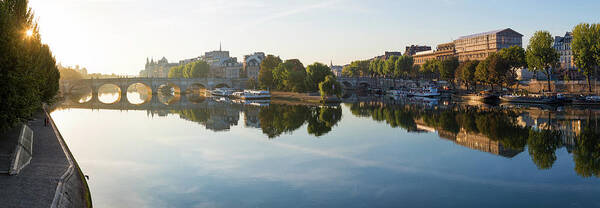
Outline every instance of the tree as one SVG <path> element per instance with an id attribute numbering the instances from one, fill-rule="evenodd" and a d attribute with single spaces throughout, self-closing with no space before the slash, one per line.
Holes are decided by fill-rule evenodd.
<path id="1" fill-rule="evenodd" d="M 306 70 L 307 74 L 306 79 L 306 84 L 307 90 L 313 92 L 318 90 L 319 88 L 319 83 L 323 82 L 327 76 L 333 76 L 331 69 L 327 66 L 321 63 L 315 62 L 314 64 L 310 65 L 307 66 Z"/>
<path id="2" fill-rule="evenodd" d="M 34 20 L 34 16 L 26 0 L 5 0 L 0 2 L 0 90 L 0 107 L 0 131 L 5 130 L 31 117 L 41 106 L 42 102 L 50 102 L 58 92 L 60 74 L 57 68 L 55 60 L 48 46 L 42 43 L 37 22 Z"/>
<path id="3" fill-rule="evenodd" d="M 355 63 L 355 62 L 350 63 L 352 64 L 343 67 L 342 71 L 342 75 L 348 77 L 358 77 L 360 76 L 360 72 L 358 67 Z"/>
<path id="4" fill-rule="evenodd" d="M 414 61 L 412 56 L 408 56 L 404 55 L 404 56 L 399 57 L 397 61 L 396 62 L 396 73 L 400 76 L 408 76 L 413 69 Z"/>
<path id="5" fill-rule="evenodd" d="M 439 72 L 439 71 L 441 63 L 439 60 L 432 59 L 434 60 L 427 60 L 421 67 L 421 72 L 430 78 L 436 77 L 436 76 Z"/>
<path id="6" fill-rule="evenodd" d="M 177 66 L 171 67 L 168 73 L 168 78 L 182 78 L 183 76 L 184 65 L 179 65 L 181 66 Z"/>
<path id="7" fill-rule="evenodd" d="M 259 74 L 259 85 L 263 88 L 265 88 L 269 89 L 275 87 L 274 79 L 273 74 L 273 70 L 283 62 L 280 58 L 273 55 L 267 55 L 263 61 L 261 63 Z"/>
<path id="8" fill-rule="evenodd" d="M 487 61 L 488 59 L 488 81 L 492 86 L 492 90 L 494 84 L 498 85 L 501 87 L 504 82 L 505 82 L 506 78 L 505 78 L 508 73 L 509 69 L 509 67 L 506 60 L 502 58 L 499 54 L 493 54 L 489 56 L 488 55 Z"/>
<path id="9" fill-rule="evenodd" d="M 474 77 L 476 81 L 481 83 L 482 84 L 489 84 L 489 71 L 488 73 L 489 60 L 486 59 L 478 63 L 474 76 Z"/>
<path id="10" fill-rule="evenodd" d="M 342 90 L 341 85 L 336 79 L 333 75 L 329 75 L 325 77 L 324 81 L 320 82 L 318 86 L 319 86 L 320 93 L 322 98 L 324 99 L 329 96 L 334 96 L 341 97 Z"/>
<path id="11" fill-rule="evenodd" d="M 479 61 L 468 61 L 461 63 L 459 66 L 457 77 L 466 85 L 467 90 L 469 90 L 469 87 L 476 84 L 475 77 L 475 72 L 479 63 Z"/>
<path id="12" fill-rule="evenodd" d="M 449 82 L 453 83 L 455 72 L 459 65 L 459 61 L 457 57 L 452 57 L 452 58 L 441 61 L 439 69 L 440 77 L 440 78 Z"/>
<path id="13" fill-rule="evenodd" d="M 207 62 L 203 61 L 198 61 L 190 64 L 190 70 L 188 73 L 189 78 L 207 78 L 210 70 L 210 66 Z"/>
<path id="14" fill-rule="evenodd" d="M 559 59 L 559 55 L 553 47 L 554 39 L 549 32 L 545 31 L 536 31 L 530 41 L 526 53 L 526 60 L 529 67 L 532 71 L 537 72 L 541 71 L 547 76 L 547 80 L 548 88 L 551 92 L 551 86 L 550 81 L 553 67 L 557 66 Z"/>
<path id="15" fill-rule="evenodd" d="M 386 76 L 392 76 L 396 75 L 396 63 L 398 59 L 398 56 L 391 56 L 386 60 L 385 60 L 383 64 L 383 68 L 382 75 Z"/>
<path id="16" fill-rule="evenodd" d="M 600 24 L 595 24 L 581 23 L 574 27 L 573 32 L 573 38 L 571 46 L 573 53 L 574 62 L 579 69 L 581 70 L 586 77 L 588 85 L 589 92 L 592 92 L 591 83 L 591 77 L 597 68 L 600 63 Z"/>
<path id="17" fill-rule="evenodd" d="M 522 47 L 518 46 L 512 46 L 508 48 L 501 49 L 498 53 L 506 62 L 510 70 L 509 71 L 510 73 L 506 75 L 506 80 L 508 84 L 515 83 L 519 84 L 518 83 L 516 79 L 517 75 L 516 71 L 517 69 L 525 67 L 527 64 L 526 60 L 525 51 Z"/>

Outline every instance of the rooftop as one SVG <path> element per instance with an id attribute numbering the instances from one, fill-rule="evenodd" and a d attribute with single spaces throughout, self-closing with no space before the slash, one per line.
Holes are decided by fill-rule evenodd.
<path id="1" fill-rule="evenodd" d="M 471 38 L 481 36 L 495 34 L 505 31 L 511 31 L 518 34 L 522 36 L 521 34 L 515 31 L 510 28 L 506 28 L 504 29 L 495 30 L 481 33 L 480 33 L 464 36 L 459 37 L 457 40 Z"/>

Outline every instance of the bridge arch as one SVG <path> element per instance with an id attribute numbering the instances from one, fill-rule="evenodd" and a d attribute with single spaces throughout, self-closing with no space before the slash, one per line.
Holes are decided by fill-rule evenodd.
<path id="1" fill-rule="evenodd" d="M 359 82 L 358 85 L 357 85 L 359 89 L 369 89 L 371 86 L 371 84 L 367 82 L 366 82 L 362 81 L 364 82 Z"/>
<path id="2" fill-rule="evenodd" d="M 172 82 L 164 82 L 160 84 L 159 84 L 156 89 L 156 93 L 163 93 L 168 92 L 165 90 L 170 89 L 168 90 L 172 89 L 172 91 L 171 92 L 175 94 L 181 94 L 182 90 L 180 86 Z"/>
<path id="3" fill-rule="evenodd" d="M 353 84 L 349 81 L 345 80 L 343 81 L 342 82 L 343 86 L 346 88 L 354 88 Z"/>
<path id="4" fill-rule="evenodd" d="M 125 96 L 127 97 L 127 101 L 131 104 L 136 105 L 141 105 L 149 102 L 152 100 L 152 96 L 153 92 L 152 87 L 147 84 L 148 83 L 139 82 L 135 82 L 133 83 L 128 83 L 126 86 Z"/>
<path id="5" fill-rule="evenodd" d="M 97 89 L 97 90 L 98 91 L 93 93 L 97 93 L 98 100 L 102 103 L 107 104 L 113 104 L 118 103 L 123 99 L 122 96 L 123 89 L 116 83 L 101 83 Z"/>

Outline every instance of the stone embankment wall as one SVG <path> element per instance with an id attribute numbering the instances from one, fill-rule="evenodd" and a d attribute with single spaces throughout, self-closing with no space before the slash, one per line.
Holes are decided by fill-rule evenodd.
<path id="1" fill-rule="evenodd" d="M 579 94 L 583 94 L 588 93 L 588 83 L 584 80 L 580 81 L 551 81 L 552 92 L 553 91 L 570 93 Z M 533 93 L 544 91 L 548 91 L 548 86 L 547 81 L 539 80 L 534 80 L 527 82 L 523 82 L 518 88 L 523 89 Z M 596 94 L 600 93 L 600 82 L 596 81 L 596 82 L 592 81 L 592 91 Z"/>

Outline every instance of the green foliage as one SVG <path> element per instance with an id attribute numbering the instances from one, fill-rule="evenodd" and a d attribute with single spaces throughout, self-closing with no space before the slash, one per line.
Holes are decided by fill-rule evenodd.
<path id="1" fill-rule="evenodd" d="M 573 38 L 571 46 L 573 53 L 573 60 L 576 65 L 583 73 L 586 77 L 588 82 L 588 89 L 590 93 L 592 91 L 590 78 L 600 64 L 600 24 L 594 24 L 582 23 L 574 27 L 573 32 Z"/>
<path id="2" fill-rule="evenodd" d="M 319 83 L 319 88 L 321 96 L 324 99 L 329 96 L 334 96 L 341 97 L 342 92 L 342 88 L 341 85 L 336 79 L 333 75 L 329 75 L 325 77 L 325 80 Z"/>
<path id="3" fill-rule="evenodd" d="M 501 85 L 506 82 L 509 69 L 509 66 L 506 60 L 505 60 L 498 54 L 491 54 L 483 61 L 479 62 L 476 68 L 475 73 L 475 80 L 483 84 L 489 84 L 493 90 L 494 85 Z"/>
<path id="4" fill-rule="evenodd" d="M 516 82 L 517 75 L 516 70 L 523 67 L 527 66 L 525 51 L 522 47 L 518 46 L 512 46 L 508 48 L 501 49 L 498 53 L 506 62 L 507 66 L 509 69 L 509 74 L 506 74 L 505 80 L 508 84 L 512 84 Z"/>
<path id="5" fill-rule="evenodd" d="M 331 70 L 328 66 L 321 63 L 315 62 L 314 64 L 310 65 L 307 66 L 306 71 L 306 90 L 312 92 L 319 90 L 319 83 L 323 82 L 326 78 L 328 76 L 332 76 L 333 78 L 333 74 Z"/>
<path id="6" fill-rule="evenodd" d="M 455 57 L 441 61 L 439 69 L 440 77 L 442 79 L 447 81 L 451 81 L 454 80 L 455 71 L 456 71 L 459 65 L 458 57 Z"/>
<path id="7" fill-rule="evenodd" d="M 304 92 L 305 88 L 306 70 L 303 65 L 299 60 L 295 59 L 290 59 L 292 60 L 287 60 L 283 63 L 279 64 L 273 71 L 273 79 L 274 87 L 279 90 L 297 92 Z"/>
<path id="8" fill-rule="evenodd" d="M 280 58 L 273 55 L 267 55 L 267 56 L 261 63 L 259 74 L 259 78 L 258 79 L 260 87 L 263 88 L 270 89 L 276 87 L 274 81 L 275 81 L 274 77 L 273 70 L 277 67 L 282 63 L 283 63 L 281 59 Z"/>
<path id="9" fill-rule="evenodd" d="M 536 31 L 530 41 L 526 51 L 526 61 L 529 69 L 535 72 L 543 72 L 547 77 L 549 90 L 551 89 L 550 82 L 553 67 L 557 66 L 559 61 L 559 55 L 557 51 L 553 48 L 554 39 L 549 32 L 545 31 Z"/>
<path id="10" fill-rule="evenodd" d="M 414 62 L 413 57 L 404 55 L 399 57 L 395 64 L 396 66 L 395 68 L 396 70 L 394 75 L 395 77 L 400 76 L 408 76 L 411 72 L 413 70 Z"/>
<path id="11" fill-rule="evenodd" d="M 184 75 L 183 70 L 184 72 L 184 65 L 179 65 L 181 66 L 177 66 L 171 67 L 168 73 L 168 78 L 182 78 Z"/>
<path id="12" fill-rule="evenodd" d="M 41 107 L 42 102 L 50 102 L 58 92 L 60 75 L 54 58 L 48 46 L 42 43 L 37 23 L 34 19 L 33 13 L 29 8 L 27 0 L 6 0 L 0 2 L 0 89 L 0 107 L 0 131 L 6 130 L 14 125 L 27 119 L 37 110 Z M 26 33 L 28 30 L 32 31 L 32 35 L 27 37 Z"/>
<path id="13" fill-rule="evenodd" d="M 169 78 L 204 78 L 209 76 L 210 65 L 206 62 L 201 60 L 197 61 L 183 65 L 175 66 L 170 68 L 168 75 Z"/>
<path id="14" fill-rule="evenodd" d="M 342 72 L 343 76 L 352 77 L 360 77 L 369 75 L 369 67 L 370 61 L 366 60 L 368 61 L 354 61 L 350 64 L 346 66 L 342 69 Z"/>
<path id="15" fill-rule="evenodd" d="M 458 77 L 461 82 L 467 86 L 467 91 L 469 88 L 469 86 L 472 86 L 476 84 L 475 75 L 476 70 L 479 63 L 479 61 L 467 61 L 460 64 L 457 71 L 455 72 L 457 73 L 456 77 Z"/>
<path id="16" fill-rule="evenodd" d="M 422 73 L 424 75 L 429 77 L 430 78 L 434 78 L 438 76 L 440 71 L 441 65 L 441 61 L 437 60 L 427 60 L 422 66 L 421 64 L 420 73 Z"/>

